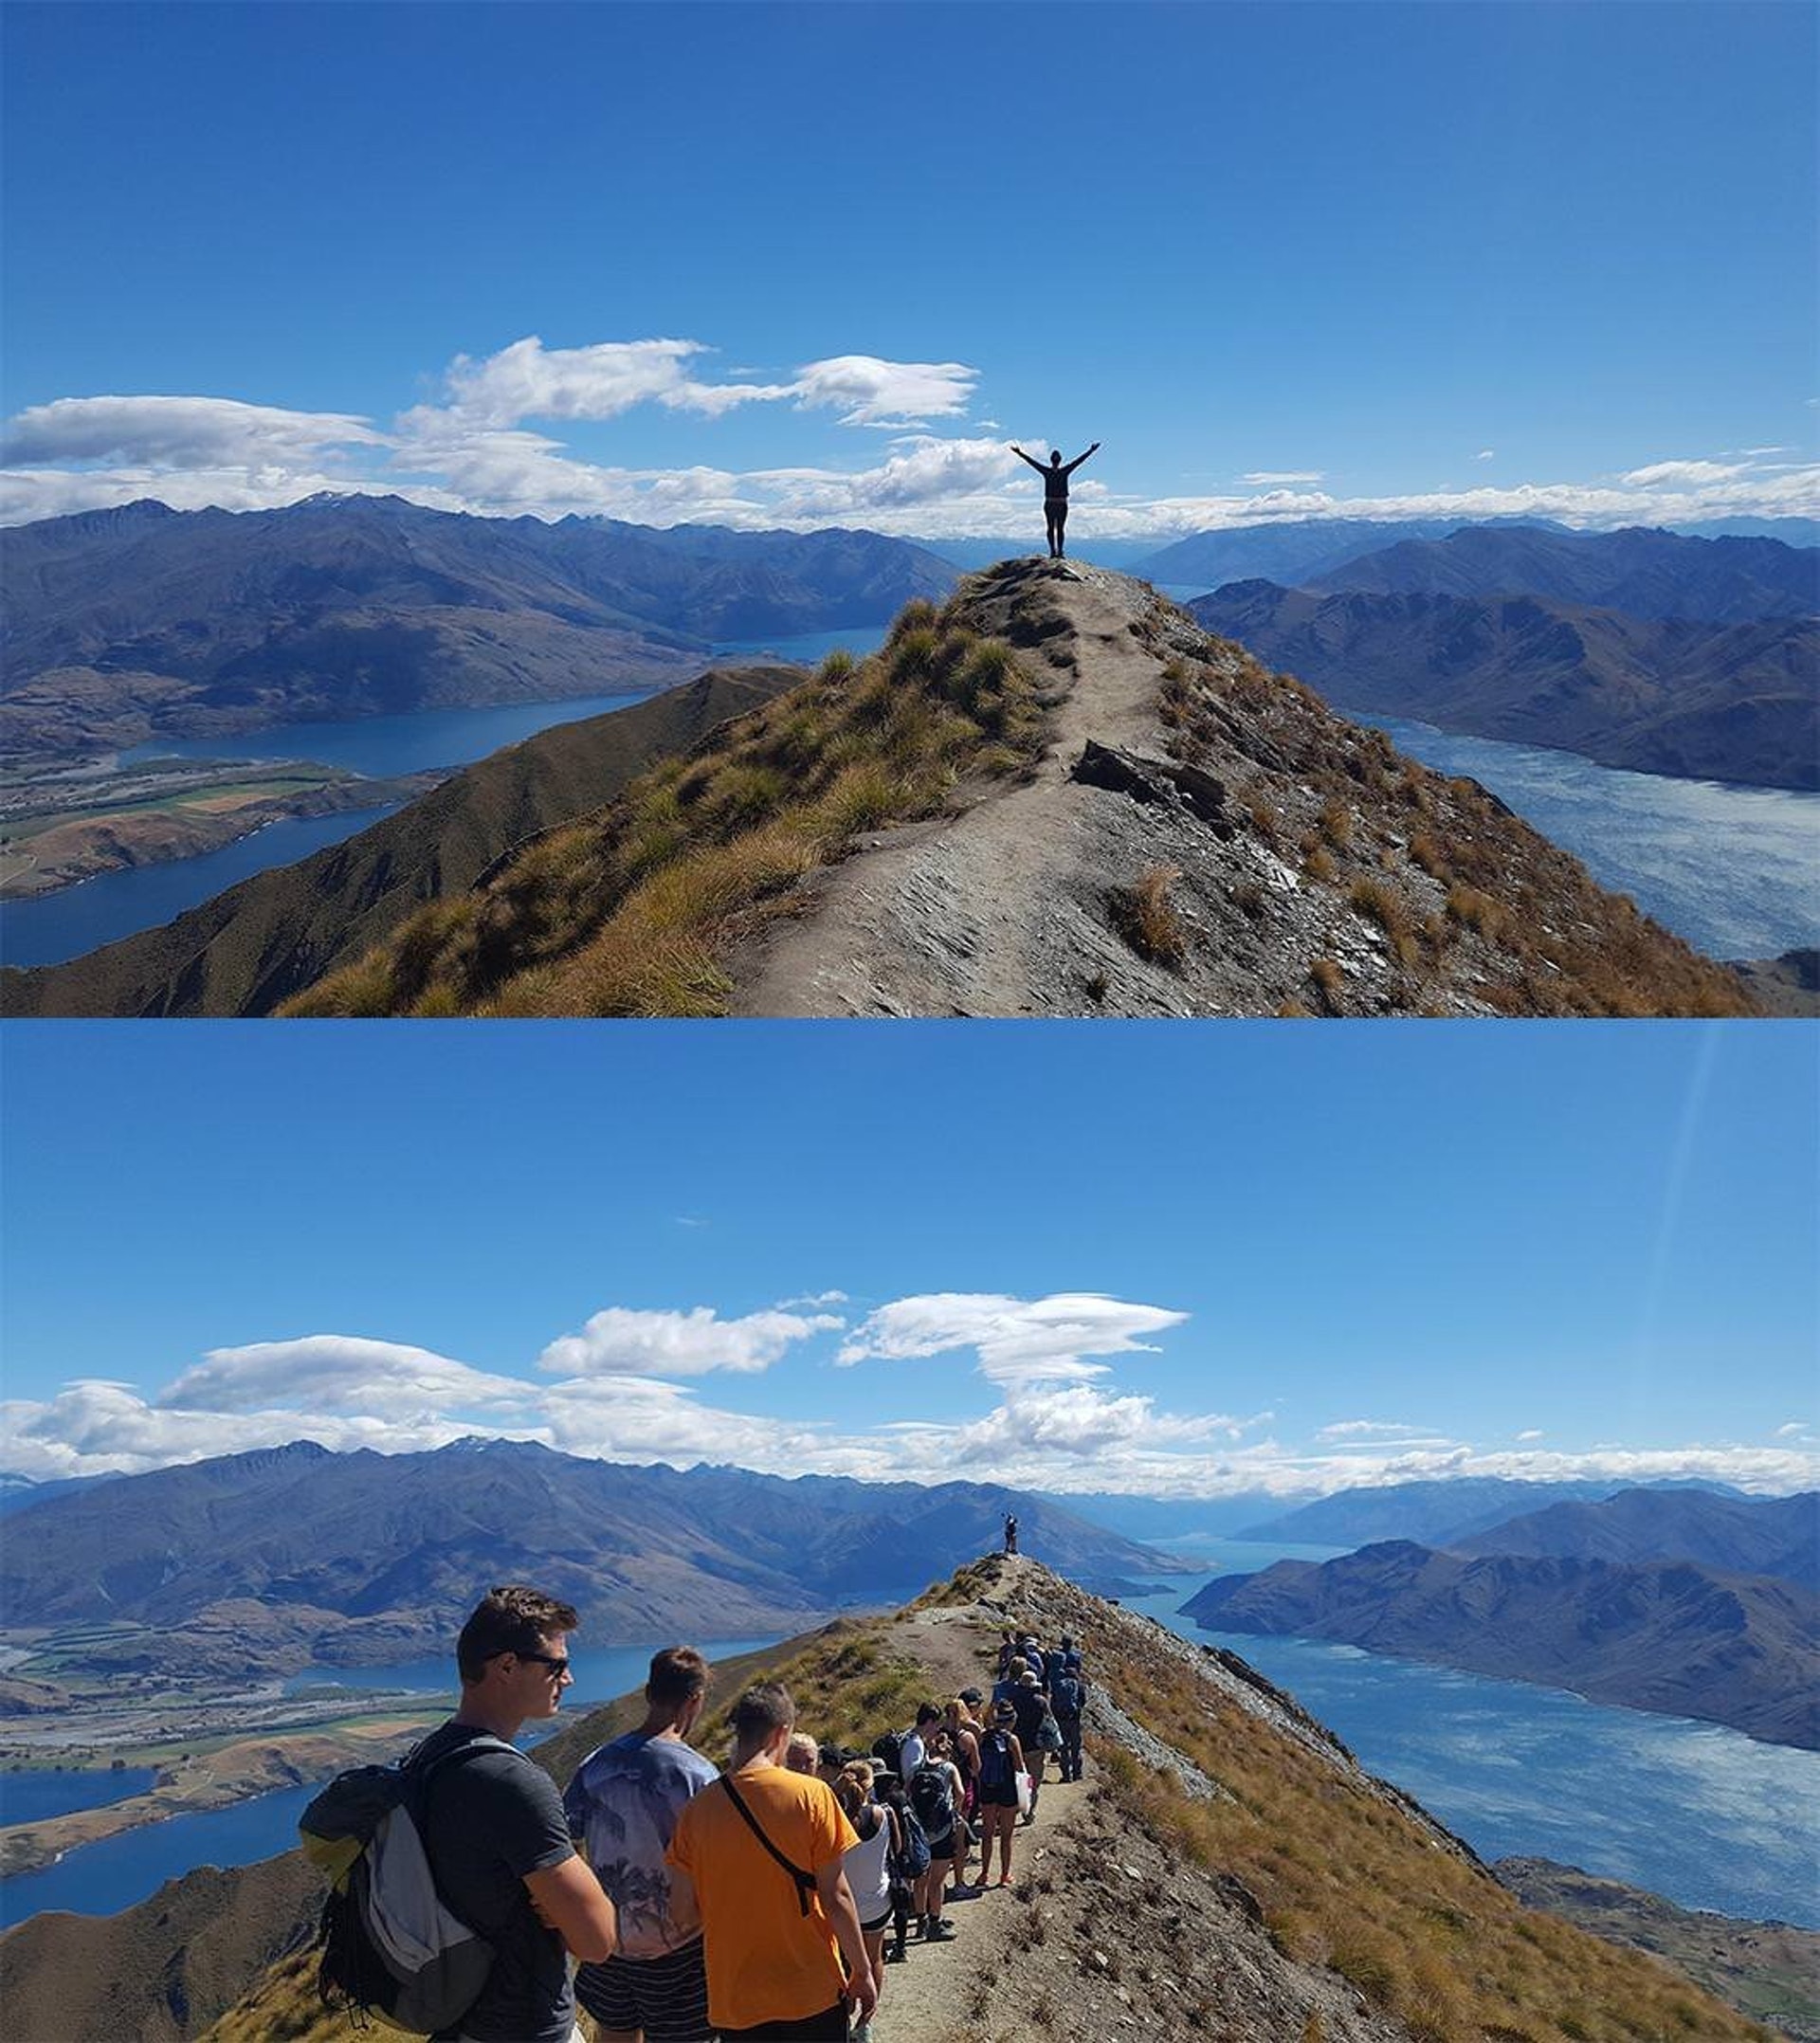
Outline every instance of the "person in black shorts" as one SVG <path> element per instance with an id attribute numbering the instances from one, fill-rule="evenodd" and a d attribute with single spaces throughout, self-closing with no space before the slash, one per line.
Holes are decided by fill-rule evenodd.
<path id="1" fill-rule="evenodd" d="M 1059 450 L 1053 451 L 1046 466 L 1013 445 L 1011 451 L 1043 476 L 1045 481 L 1045 513 L 1049 557 L 1060 558 L 1065 556 L 1064 536 L 1068 507 L 1068 478 L 1101 444 L 1097 442 L 1072 462 L 1064 465 Z"/>

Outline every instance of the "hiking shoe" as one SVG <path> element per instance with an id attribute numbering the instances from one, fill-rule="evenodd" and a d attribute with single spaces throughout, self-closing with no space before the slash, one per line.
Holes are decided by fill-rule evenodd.
<path id="1" fill-rule="evenodd" d="M 954 1941 L 956 1933 L 952 1925 L 945 1924 L 933 1924 L 926 1933 L 925 1942 Z"/>

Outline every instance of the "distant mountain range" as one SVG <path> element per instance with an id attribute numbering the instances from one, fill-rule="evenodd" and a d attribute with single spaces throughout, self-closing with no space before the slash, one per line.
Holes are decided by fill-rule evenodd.
<path id="1" fill-rule="evenodd" d="M 0 754 L 42 756 L 110 749 L 157 737 L 228 734 L 278 724 L 608 693 L 679 680 L 709 665 L 716 645 L 883 622 L 909 599 L 944 594 L 956 578 L 953 566 L 904 542 L 860 531 L 744 533 L 711 527 L 651 528 L 598 520 L 487 519 L 428 510 L 398 498 L 326 497 L 266 512 L 175 511 L 152 501 L 0 531 L 0 588 L 6 596 Z"/>
<path id="2" fill-rule="evenodd" d="M 835 1607 L 905 1599 L 964 1560 L 999 1546 L 1005 1512 L 1017 1511 L 1025 1545 L 1075 1576 L 1114 1587 L 1157 1571 L 1156 1556 L 1051 1504 L 992 1485 L 876 1485 L 819 1476 L 788 1481 L 731 1468 L 629 1467 L 565 1455 L 534 1444 L 478 1440 L 418 1454 L 335 1453 L 309 1442 L 154 1471 L 56 1496 L 9 1515 L 0 1557 L 0 1619 L 9 1631 L 75 1623 L 123 1628 L 84 1641 L 87 1671 L 223 1672 L 382 1663 L 442 1648 L 487 1584 L 523 1578 L 574 1602 L 594 1639 L 617 1641 L 790 1630 Z"/>
<path id="3" fill-rule="evenodd" d="M 1210 591 L 1228 582 L 1262 578 L 1286 585 L 1306 586 L 1313 578 L 1402 541 L 1440 538 L 1459 528 L 1459 520 L 1382 520 L 1359 519 L 1312 519 L 1252 524 L 1195 534 L 1136 559 L 1128 571 L 1156 583 L 1174 586 L 1198 585 Z"/>
<path id="4" fill-rule="evenodd" d="M 264 1015 L 287 997 L 381 941 L 425 903 L 469 888 L 500 858 L 610 801 L 656 760 L 689 751 L 718 727 L 804 680 L 800 668 L 774 666 L 712 671 L 626 709 L 554 726 L 449 777 L 429 793 L 354 836 L 295 864 L 257 874 L 173 921 L 61 964 L 0 972 L 0 1013 L 95 1016 Z"/>
<path id="5" fill-rule="evenodd" d="M 1318 593 L 1252 581 L 1231 584 L 1189 604 L 1197 620 L 1308 683 L 1352 714 L 1414 718 L 1447 730 L 1576 752 L 1606 766 L 1805 791 L 1820 786 L 1820 621 L 1797 617 L 1727 624 L 1648 619 L 1533 595 L 1466 596 L 1427 593 Z M 1774 541 L 1686 541 L 1690 545 L 1775 545 Z"/>
<path id="6" fill-rule="evenodd" d="M 1779 1499 L 1755 1499 L 1701 1491 L 1631 1488 L 1598 1502 L 1561 1502 L 1471 1536 L 1445 1541 L 1453 1551 L 1471 1557 L 1498 1554 L 1541 1558 L 1568 1558 L 1627 1563 L 1686 1560 L 1721 1573 L 1768 1577 L 1820 1594 L 1820 1490 Z"/>
<path id="7" fill-rule="evenodd" d="M 1225 1578 L 1209 1584 L 1182 1608 L 1209 1631 L 1310 1636 L 1503 1678 L 1566 1687 L 1597 1701 L 1721 1723 L 1765 1740 L 1820 1751 L 1820 1659 L 1815 1651 L 1820 1597 L 1769 1578 L 1724 1575 L 1684 1561 L 1624 1565 L 1597 1560 L 1499 1555 L 1471 1560 L 1393 1541 L 1322 1564 L 1283 1561 L 1254 1576 Z"/>
<path id="8" fill-rule="evenodd" d="M 1521 524 L 1464 526 L 1440 538 L 1410 538 L 1300 580 L 1301 586 L 1325 592 L 1345 591 L 1482 597 L 1523 593 L 1572 605 L 1617 610 L 1633 618 L 1726 623 L 1820 616 L 1820 549 L 1793 547 L 1774 538 L 1701 538 L 1646 527 L 1591 534 Z"/>
<path id="9" fill-rule="evenodd" d="M 1182 1608 L 1206 1629 L 1317 1637 L 1506 1678 L 1558 1685 L 1605 1702 L 1721 1722 L 1764 1739 L 1820 1750 L 1820 1492 L 1758 1500 L 1690 1488 L 1625 1490 L 1598 1502 L 1564 1501 L 1447 1541 L 1383 1540 L 1323 1564 L 1292 1561 L 1210 1582 Z M 1436 1497 L 1404 1500 L 1408 1508 L 1437 1506 Z"/>
<path id="10" fill-rule="evenodd" d="M 1627 1487 L 1619 1482 L 1533 1482 L 1504 1478 L 1465 1477 L 1344 1488 L 1297 1508 L 1252 1522 L 1234 1535 L 1241 1540 L 1289 1544 L 1353 1546 L 1401 1539 L 1441 1548 L 1556 1503 L 1600 1500 Z"/>

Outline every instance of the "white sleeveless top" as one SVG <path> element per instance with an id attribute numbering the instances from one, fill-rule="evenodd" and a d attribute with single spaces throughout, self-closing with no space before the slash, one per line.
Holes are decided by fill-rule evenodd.
<path id="1" fill-rule="evenodd" d="M 889 1875 L 886 1864 L 892 1830 L 888 1813 L 882 1805 L 871 1804 L 879 1822 L 875 1832 L 846 1851 L 842 1863 L 855 1904 L 857 1914 L 862 1924 L 874 1921 L 889 1907 Z"/>

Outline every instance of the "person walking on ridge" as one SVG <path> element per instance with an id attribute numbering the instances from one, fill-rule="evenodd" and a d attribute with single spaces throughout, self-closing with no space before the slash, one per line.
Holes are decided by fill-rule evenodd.
<path id="1" fill-rule="evenodd" d="M 1101 447 L 1096 441 L 1075 461 L 1064 465 L 1059 450 L 1052 451 L 1047 466 L 1013 445 L 1011 451 L 1045 478 L 1045 512 L 1049 558 L 1065 557 L 1064 537 L 1068 506 L 1068 477 Z"/>

